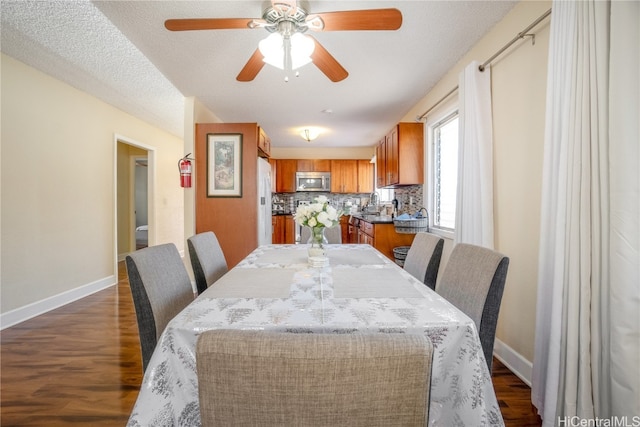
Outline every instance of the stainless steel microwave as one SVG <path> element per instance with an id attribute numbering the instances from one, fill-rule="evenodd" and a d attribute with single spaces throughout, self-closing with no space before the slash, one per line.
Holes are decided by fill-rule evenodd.
<path id="1" fill-rule="evenodd" d="M 296 172 L 296 191 L 303 192 L 310 192 L 314 191 L 319 192 L 331 192 L 331 172 Z"/>

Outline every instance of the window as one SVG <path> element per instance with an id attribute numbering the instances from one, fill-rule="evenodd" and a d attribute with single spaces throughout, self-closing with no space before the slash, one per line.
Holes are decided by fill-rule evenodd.
<path id="1" fill-rule="evenodd" d="M 432 186 L 431 190 L 433 219 L 433 227 L 448 231 L 452 231 L 455 227 L 458 157 L 458 112 L 454 111 L 436 123 L 430 126 L 433 153 L 432 160 Z"/>

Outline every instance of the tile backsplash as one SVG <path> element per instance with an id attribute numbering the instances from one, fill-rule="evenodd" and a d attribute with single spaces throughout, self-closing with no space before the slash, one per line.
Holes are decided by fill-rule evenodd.
<path id="1" fill-rule="evenodd" d="M 324 195 L 329 199 L 331 204 L 337 208 L 344 208 L 349 202 L 353 205 L 361 208 L 369 204 L 371 193 L 357 193 L 349 194 L 322 192 L 298 192 L 294 193 L 273 193 L 273 200 L 281 202 L 286 213 L 294 212 L 298 200 L 313 202 L 318 195 Z M 412 214 L 425 206 L 423 199 L 423 185 L 415 185 L 394 189 L 394 195 L 399 203 L 399 214 L 405 213 Z M 387 209 L 390 213 L 392 207 L 390 203 L 386 203 L 379 207 L 381 211 Z"/>

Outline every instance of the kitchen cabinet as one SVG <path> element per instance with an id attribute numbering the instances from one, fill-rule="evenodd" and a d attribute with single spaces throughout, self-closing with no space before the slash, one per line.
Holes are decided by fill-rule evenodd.
<path id="1" fill-rule="evenodd" d="M 376 148 L 376 188 L 384 188 L 387 184 L 386 176 L 387 178 L 386 169 L 386 136 L 380 140 L 378 145 Z"/>
<path id="2" fill-rule="evenodd" d="M 295 221 L 292 215 L 272 215 L 272 244 L 295 244 Z"/>
<path id="3" fill-rule="evenodd" d="M 331 160 L 331 193 L 358 193 L 358 165 L 357 160 Z"/>
<path id="4" fill-rule="evenodd" d="M 343 159 L 334 160 L 324 159 L 269 159 L 272 166 L 272 173 L 273 193 L 296 192 L 295 177 L 295 172 L 331 172 L 331 193 L 370 193 L 374 191 L 374 165 L 368 160 L 361 159 L 357 160 Z"/>
<path id="5" fill-rule="evenodd" d="M 349 218 L 351 218 L 347 215 L 343 215 L 340 219 L 341 235 L 341 240 L 343 244 L 350 243 L 349 240 L 348 230 L 349 224 Z"/>
<path id="6" fill-rule="evenodd" d="M 297 159 L 297 171 L 302 172 L 331 172 L 331 164 L 330 160 L 318 159 Z"/>
<path id="7" fill-rule="evenodd" d="M 261 153 L 263 157 L 269 158 L 271 154 L 271 140 L 266 133 L 263 128 L 259 127 L 258 142 L 258 148 Z"/>
<path id="8" fill-rule="evenodd" d="M 279 215 L 272 215 L 272 244 L 281 244 L 284 240 L 284 236 L 283 232 L 284 230 L 282 221 L 278 219 L 282 217 Z"/>
<path id="9" fill-rule="evenodd" d="M 284 215 L 284 243 L 287 244 L 294 244 L 296 236 L 295 233 L 295 221 L 293 215 Z"/>
<path id="10" fill-rule="evenodd" d="M 423 183 L 424 167 L 424 128 L 423 123 L 398 123 L 379 143 L 376 150 L 377 175 L 376 182 L 378 187 L 392 187 L 400 185 L 414 185 Z"/>
<path id="11" fill-rule="evenodd" d="M 359 222 L 360 220 L 352 216 L 349 217 L 348 226 L 348 239 L 346 243 L 355 244 L 359 243 L 358 242 L 358 238 Z"/>
<path id="12" fill-rule="evenodd" d="M 358 225 L 357 231 L 358 239 L 357 243 L 364 244 L 369 244 L 381 252 L 390 259 L 396 261 L 393 252 L 393 248 L 400 246 L 410 246 L 415 236 L 414 234 L 401 234 L 396 232 L 393 223 L 372 223 L 361 219 L 357 221 Z"/>
<path id="13" fill-rule="evenodd" d="M 358 179 L 357 184 L 357 193 L 372 193 L 374 190 L 374 164 L 369 160 L 357 160 L 357 175 Z"/>
<path id="14" fill-rule="evenodd" d="M 276 163 L 276 192 L 280 193 L 287 192 L 296 192 L 295 179 L 295 174 L 297 170 L 297 160 L 293 159 L 278 159 Z"/>

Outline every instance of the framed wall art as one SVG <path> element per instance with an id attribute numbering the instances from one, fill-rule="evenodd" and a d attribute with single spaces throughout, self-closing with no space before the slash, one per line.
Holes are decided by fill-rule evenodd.
<path id="1" fill-rule="evenodd" d="M 242 197 L 242 134 L 207 134 L 207 197 Z"/>

